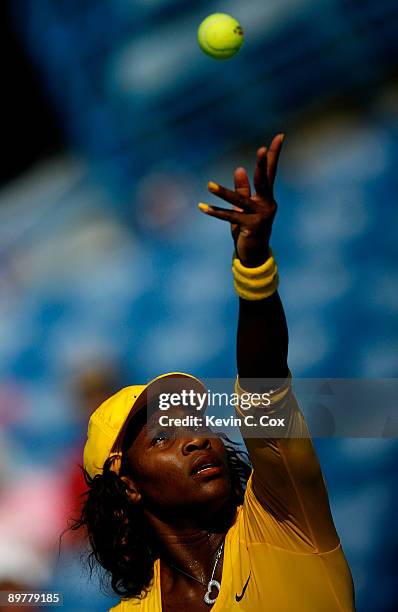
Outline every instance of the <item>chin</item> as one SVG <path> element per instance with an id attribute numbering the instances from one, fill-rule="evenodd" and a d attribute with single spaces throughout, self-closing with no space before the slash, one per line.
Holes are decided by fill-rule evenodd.
<path id="1" fill-rule="evenodd" d="M 197 487 L 195 494 L 195 499 L 197 500 L 197 504 L 202 508 L 208 509 L 211 513 L 216 512 L 220 509 L 225 506 L 225 505 L 231 497 L 231 487 L 229 479 L 225 478 L 219 478 L 200 483 Z"/>

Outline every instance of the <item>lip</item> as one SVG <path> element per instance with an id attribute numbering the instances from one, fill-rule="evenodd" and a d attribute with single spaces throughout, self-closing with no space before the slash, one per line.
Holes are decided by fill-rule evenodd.
<path id="1" fill-rule="evenodd" d="M 206 468 L 202 470 L 193 474 L 192 478 L 196 479 L 200 478 L 209 477 L 220 474 L 222 471 L 222 467 L 220 466 L 214 466 Z"/>
<path id="2" fill-rule="evenodd" d="M 192 464 L 190 474 L 192 477 L 196 478 L 204 476 L 209 476 L 217 474 L 222 471 L 222 467 L 220 461 L 213 456 L 208 454 L 198 457 Z"/>

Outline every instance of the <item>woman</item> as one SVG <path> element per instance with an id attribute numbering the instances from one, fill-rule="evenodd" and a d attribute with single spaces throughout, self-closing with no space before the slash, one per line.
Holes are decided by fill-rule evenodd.
<path id="1" fill-rule="evenodd" d="M 277 206 L 273 196 L 273 188 L 283 135 L 276 135 L 269 146 L 258 149 L 254 177 L 255 192 L 252 196 L 248 176 L 243 168 L 236 168 L 234 192 L 210 181 L 208 190 L 234 206 L 232 210 L 200 204 L 199 208 L 206 214 L 230 223 L 235 247 L 233 265 L 234 285 L 239 298 L 239 318 L 237 340 L 238 394 L 264 392 L 269 393 L 270 405 L 252 405 L 256 420 L 267 414 L 284 425 L 283 431 L 275 429 L 262 437 L 251 437 L 247 427 L 241 429 L 253 469 L 248 467 L 241 453 L 225 440 L 186 427 L 183 436 L 171 437 L 155 428 L 158 411 L 149 411 L 153 398 L 166 382 L 199 390 L 201 381 L 184 374 L 165 375 L 145 386 L 127 387 L 102 404 L 91 416 L 84 458 L 89 488 L 80 523 L 86 527 L 95 559 L 110 573 L 113 590 L 123 597 L 115 612 L 138 610 L 153 612 L 167 611 L 242 610 L 249 612 L 338 612 L 354 610 L 352 579 L 332 519 L 322 474 L 303 419 L 291 390 L 287 361 L 288 335 L 284 312 L 277 290 L 278 278 L 277 269 L 269 243 Z M 172 409 L 172 415 L 183 417 L 187 408 L 177 404 Z M 244 415 L 242 407 L 237 407 L 238 414 Z"/>

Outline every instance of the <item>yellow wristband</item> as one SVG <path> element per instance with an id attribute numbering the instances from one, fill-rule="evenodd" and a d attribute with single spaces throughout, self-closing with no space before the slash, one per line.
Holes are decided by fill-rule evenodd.
<path id="1" fill-rule="evenodd" d="M 234 287 L 237 294 L 244 299 L 249 300 L 259 300 L 267 298 L 277 290 L 279 282 L 278 269 L 271 249 L 269 249 L 269 257 L 264 264 L 255 268 L 248 268 L 242 265 L 235 252 L 233 256 L 232 270 L 234 279 Z"/>

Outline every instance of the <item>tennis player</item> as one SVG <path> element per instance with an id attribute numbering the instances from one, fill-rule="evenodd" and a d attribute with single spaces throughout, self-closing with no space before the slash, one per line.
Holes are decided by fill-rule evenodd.
<path id="1" fill-rule="evenodd" d="M 171 612 L 228 611 L 263 612 L 347 612 L 355 610 L 352 579 L 332 518 L 322 473 L 306 427 L 291 388 L 291 376 L 287 364 L 288 334 L 284 311 L 277 291 L 278 271 L 269 243 L 277 206 L 272 193 L 283 136 L 278 133 L 269 146 L 258 149 L 252 195 L 247 172 L 241 167 L 234 172 L 235 189 L 231 190 L 210 181 L 209 192 L 232 205 L 232 210 L 200 203 L 199 208 L 207 215 L 230 223 L 235 249 L 232 268 L 235 289 L 239 297 L 239 318 L 237 336 L 237 393 L 241 395 L 267 389 L 271 401 L 265 406 L 251 405 L 257 419 L 266 416 L 284 424 L 283 433 L 253 437 L 242 427 L 242 433 L 250 460 L 229 440 L 186 427 L 181 435 L 172 436 L 156 426 L 157 412 L 150 409 L 153 388 L 172 382 L 175 388 L 203 389 L 199 380 L 188 374 L 172 372 L 146 384 L 124 388 L 102 404 L 91 416 L 84 458 L 88 489 L 79 525 L 86 527 L 92 551 L 91 561 L 100 563 L 109 575 L 113 589 L 122 599 L 113 611 Z M 183 417 L 187 409 L 177 403 L 168 416 Z M 237 415 L 247 413 L 238 405 Z"/>

